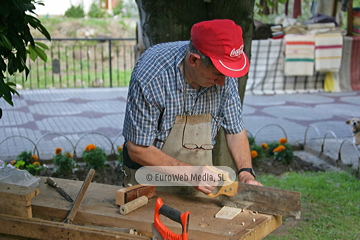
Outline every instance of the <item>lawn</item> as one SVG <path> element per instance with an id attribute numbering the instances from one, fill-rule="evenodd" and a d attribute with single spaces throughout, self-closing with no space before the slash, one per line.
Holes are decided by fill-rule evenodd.
<path id="1" fill-rule="evenodd" d="M 338 239 L 360 239 L 360 181 L 354 176 L 347 173 L 331 172 L 307 172 L 303 173 L 289 173 L 280 177 L 276 177 L 272 175 L 263 175 L 258 179 L 266 186 L 279 188 L 301 192 L 302 218 L 298 220 L 283 218 L 283 226 L 267 237 L 268 240 L 275 239 L 317 239 L 321 240 Z"/>

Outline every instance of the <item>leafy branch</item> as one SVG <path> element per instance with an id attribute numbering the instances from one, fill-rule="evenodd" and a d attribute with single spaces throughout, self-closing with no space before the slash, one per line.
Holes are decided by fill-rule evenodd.
<path id="1" fill-rule="evenodd" d="M 36 17 L 36 13 L 33 11 L 36 9 L 34 4 L 44 5 L 41 1 L 31 0 L 2 0 L 0 10 L 0 91 L 0 98 L 2 98 L 9 104 L 13 106 L 12 96 L 15 94 L 19 96 L 19 93 L 15 90 L 16 84 L 13 82 L 7 81 L 5 76 L 6 72 L 10 75 L 13 75 L 17 72 L 21 73 L 25 70 L 26 80 L 30 71 L 26 64 L 27 54 L 30 58 L 33 62 L 38 57 L 44 61 L 47 61 L 47 56 L 44 50 L 48 49 L 47 45 L 39 42 L 35 42 L 30 32 L 30 26 L 42 33 L 51 42 L 51 37 L 49 33 L 46 29 Z M 2 110 L 0 107 L 0 119 L 2 116 Z"/>

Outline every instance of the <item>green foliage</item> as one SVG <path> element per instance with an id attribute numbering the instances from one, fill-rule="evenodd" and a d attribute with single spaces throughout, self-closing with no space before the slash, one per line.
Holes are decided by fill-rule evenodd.
<path id="1" fill-rule="evenodd" d="M 34 164 L 27 165 L 25 169 L 31 174 L 34 175 L 39 175 L 41 172 L 42 171 L 46 168 L 39 163 L 37 164 L 34 163 Z"/>
<path id="2" fill-rule="evenodd" d="M 15 89 L 15 83 L 6 81 L 5 73 L 8 72 L 9 75 L 13 75 L 17 72 L 21 72 L 25 71 L 27 77 L 30 71 L 26 64 L 27 55 L 30 55 L 31 60 L 34 60 L 38 57 L 46 62 L 47 57 L 43 49 L 48 49 L 45 44 L 35 42 L 30 32 L 30 26 L 37 30 L 49 40 L 51 40 L 50 34 L 36 17 L 32 16 L 37 14 L 33 11 L 36 9 L 33 3 L 44 5 L 40 2 L 36 2 L 36 0 L 4 0 L 1 2 L 0 15 L 0 98 L 2 98 L 13 107 L 12 96 L 13 94 L 20 95 Z M 0 108 L 0 119 L 2 116 L 2 112 Z M 32 15 L 25 14 L 28 12 L 34 14 Z"/>
<path id="3" fill-rule="evenodd" d="M 71 5 L 71 7 L 65 11 L 65 17 L 72 18 L 83 18 L 85 15 L 84 9 L 82 4 L 80 4 L 76 6 L 75 5 Z"/>
<path id="4" fill-rule="evenodd" d="M 32 155 L 31 151 L 22 151 L 21 153 L 17 155 L 16 159 L 11 162 L 11 163 L 14 167 L 19 169 L 22 170 L 27 170 L 30 174 L 35 175 L 39 175 L 42 170 L 45 170 L 45 167 L 38 162 L 38 158 L 36 155 Z"/>
<path id="5" fill-rule="evenodd" d="M 106 11 L 106 10 L 100 8 L 99 6 L 99 2 L 97 1 L 93 1 L 93 2 L 90 7 L 90 9 L 87 15 L 92 18 L 104 18 L 108 16 L 109 16 Z"/>
<path id="6" fill-rule="evenodd" d="M 53 160 L 54 165 L 56 166 L 56 170 L 55 172 L 60 176 L 70 174 L 72 174 L 74 169 L 76 166 L 76 164 L 71 153 L 67 152 L 66 151 L 63 155 L 62 151 L 54 155 Z"/>
<path id="7" fill-rule="evenodd" d="M 96 170 L 97 169 L 103 169 L 105 168 L 105 164 L 107 160 L 106 155 L 103 149 L 101 148 L 99 148 L 92 144 L 89 144 L 85 149 L 83 152 L 83 158 L 86 165 L 87 166 Z"/>
<path id="8" fill-rule="evenodd" d="M 21 153 L 16 156 L 16 164 L 13 165 L 16 167 L 23 167 L 25 166 L 33 163 L 33 160 L 31 151 L 22 151 Z"/>
<path id="9" fill-rule="evenodd" d="M 123 5 L 122 1 L 119 1 L 112 10 L 114 15 L 119 15 L 123 13 L 122 11 L 123 9 Z"/>
<path id="10" fill-rule="evenodd" d="M 266 152 L 266 155 L 275 160 L 280 161 L 285 163 L 289 163 L 293 161 L 294 157 L 291 145 L 290 145 L 286 143 L 281 144 L 278 142 L 272 142 L 268 144 L 268 148 Z"/>
<path id="11" fill-rule="evenodd" d="M 315 239 L 319 240 L 336 239 L 358 239 L 360 235 L 360 228 L 358 227 L 360 216 L 360 182 L 356 177 L 344 172 L 306 172 L 304 173 L 290 173 L 280 177 L 269 175 L 259 176 L 259 181 L 266 186 L 301 192 L 301 198 L 302 214 L 301 219 L 297 225 L 287 227 L 288 234 L 279 236 L 275 234 L 270 234 L 266 239 L 282 240 L 289 239 Z"/>

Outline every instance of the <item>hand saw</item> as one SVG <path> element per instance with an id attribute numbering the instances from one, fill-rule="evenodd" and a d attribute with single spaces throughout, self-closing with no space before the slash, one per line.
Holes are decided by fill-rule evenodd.
<path id="1" fill-rule="evenodd" d="M 299 192 L 291 191 L 275 188 L 253 185 L 230 180 L 228 173 L 219 172 L 213 168 L 209 167 L 211 170 L 220 174 L 224 174 L 224 181 L 223 186 L 219 189 L 217 193 L 211 193 L 207 196 L 214 198 L 219 196 L 219 198 L 222 202 L 224 206 L 242 208 L 255 211 L 266 214 L 284 216 L 292 216 L 299 220 L 301 215 L 300 208 L 300 199 L 301 193 Z"/>

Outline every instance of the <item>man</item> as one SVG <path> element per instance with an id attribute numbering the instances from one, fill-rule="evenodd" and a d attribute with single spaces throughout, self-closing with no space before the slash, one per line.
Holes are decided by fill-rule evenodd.
<path id="1" fill-rule="evenodd" d="M 239 181 L 251 184 L 262 185 L 255 180 L 255 175 L 252 169 L 251 157 L 247 135 L 242 119 L 241 103 L 238 91 L 238 77 L 244 76 L 248 72 L 249 66 L 249 61 L 243 50 L 242 28 L 226 18 L 196 23 L 191 30 L 191 40 L 159 44 L 148 49 L 139 58 L 134 68 L 130 82 L 123 134 L 126 142 L 124 149 L 124 165 L 131 169 L 137 169 L 142 166 L 197 166 L 212 165 L 212 150 L 215 143 L 218 130 L 223 127 L 225 131 L 227 144 L 238 174 Z M 206 194 L 211 193 L 215 187 L 208 185 L 195 186 L 198 191 Z"/>

